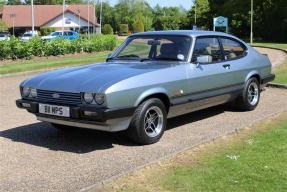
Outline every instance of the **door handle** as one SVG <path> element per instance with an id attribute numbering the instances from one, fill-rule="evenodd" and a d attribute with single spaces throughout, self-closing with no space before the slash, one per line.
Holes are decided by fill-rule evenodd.
<path id="1" fill-rule="evenodd" d="M 230 69 L 231 68 L 230 64 L 226 64 L 222 66 L 226 69 Z"/>

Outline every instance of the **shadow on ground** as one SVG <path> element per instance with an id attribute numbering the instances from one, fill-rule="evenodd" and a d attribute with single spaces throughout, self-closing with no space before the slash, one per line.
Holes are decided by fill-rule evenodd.
<path id="1" fill-rule="evenodd" d="M 69 132 L 63 132 L 58 130 L 53 127 L 48 123 L 42 123 L 36 123 L 18 127 L 6 130 L 1 132 L 0 136 L 5 138 L 10 139 L 15 142 L 20 142 L 36 146 L 47 148 L 51 150 L 58 151 L 63 151 L 82 154 L 91 152 L 97 150 L 103 150 L 113 148 L 114 143 L 115 144 L 127 146 L 137 146 L 128 140 L 124 133 L 124 132 L 115 133 L 111 133 L 92 130 L 82 129 L 72 130 Z M 168 124 L 167 131 L 171 129 L 176 128 L 182 125 L 188 124 L 194 122 L 220 114 L 228 109 L 224 106 L 220 106 L 208 109 L 207 109 L 173 118 L 168 120 Z"/>

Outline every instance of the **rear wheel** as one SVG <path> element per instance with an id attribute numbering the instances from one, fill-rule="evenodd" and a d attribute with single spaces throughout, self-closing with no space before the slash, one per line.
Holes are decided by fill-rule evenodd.
<path id="1" fill-rule="evenodd" d="M 137 143 L 145 145 L 150 144 L 152 144 L 158 142 L 162 136 L 166 128 L 167 115 L 166 108 L 162 101 L 156 98 L 152 98 L 152 99 L 147 100 L 140 105 L 136 110 L 135 112 L 129 128 L 127 132 L 130 139 Z"/>
<path id="2" fill-rule="evenodd" d="M 260 87 L 259 83 L 257 79 L 253 77 L 254 78 L 251 78 L 247 81 L 244 89 L 241 96 L 235 101 L 236 107 L 242 110 L 249 111 L 254 110 L 257 106 L 259 102 L 260 98 Z"/>

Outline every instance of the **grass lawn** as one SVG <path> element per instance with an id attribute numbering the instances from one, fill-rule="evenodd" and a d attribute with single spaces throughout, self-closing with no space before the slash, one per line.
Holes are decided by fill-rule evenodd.
<path id="1" fill-rule="evenodd" d="M 203 145 L 193 150 L 180 154 L 173 158 L 160 163 L 138 171 L 126 177 L 117 180 L 108 186 L 102 191 L 120 191 L 124 192 L 141 191 L 170 191 L 179 192 L 190 191 L 194 192 L 201 191 L 232 191 L 236 192 L 255 191 L 264 191 L 268 192 L 273 191 L 287 191 L 287 114 L 285 113 L 275 117 L 271 118 L 262 123 L 240 132 L 236 134 L 219 139 L 209 144 Z"/>
<path id="2" fill-rule="evenodd" d="M 274 83 L 287 84 L 287 61 L 285 61 L 285 63 L 281 65 L 274 69 L 274 72 L 276 76 L 275 80 L 273 81 Z"/>
<path id="3" fill-rule="evenodd" d="M 283 49 L 287 51 L 287 44 L 281 43 L 254 43 L 253 46 L 261 46 L 275 48 Z"/>
<path id="4" fill-rule="evenodd" d="M 56 58 L 52 58 L 45 60 L 40 61 L 34 60 L 28 60 L 23 62 L 0 65 L 0 74 L 6 74 L 13 73 L 36 70 L 53 68 L 60 67 L 76 65 L 83 64 L 88 64 L 105 60 L 107 56 L 107 53 L 96 53 L 93 55 L 80 55 L 77 57 L 72 57 Z"/>

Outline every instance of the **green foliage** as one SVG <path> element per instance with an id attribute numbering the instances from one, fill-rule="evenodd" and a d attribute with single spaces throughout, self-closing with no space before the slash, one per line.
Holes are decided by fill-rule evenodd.
<path id="1" fill-rule="evenodd" d="M 128 24 L 120 24 L 119 27 L 119 35 L 128 35 L 129 29 L 129 28 Z"/>
<path id="2" fill-rule="evenodd" d="M 254 36 L 262 39 L 266 41 L 279 42 L 287 42 L 287 11 L 286 0 L 254 0 Z M 210 11 L 205 15 L 210 15 L 210 17 L 220 16 L 221 15 L 229 18 L 229 23 L 230 33 L 234 34 L 243 38 L 249 37 L 250 31 L 250 1 L 244 1 L 222 0 L 209 0 L 210 7 Z M 210 20 L 209 28 L 212 28 L 212 24 Z"/>
<path id="3" fill-rule="evenodd" d="M 187 14 L 187 15 L 189 19 L 190 26 L 193 25 L 197 25 L 199 28 L 204 29 L 212 29 L 212 23 L 213 17 L 211 16 L 211 12 L 209 0 L 198 0 L 194 2 L 196 3 L 195 4 L 192 8 Z M 195 21 L 195 11 L 196 13 L 196 24 Z"/>
<path id="4" fill-rule="evenodd" d="M 21 41 L 17 38 L 13 37 L 8 41 L 0 41 L 0 60 L 7 59 L 30 59 L 34 56 L 53 56 L 85 52 L 92 53 L 90 52 L 111 51 L 116 47 L 117 43 L 117 38 L 112 35 L 92 35 L 90 39 L 85 36 L 75 40 L 70 40 L 58 39 L 51 41 L 47 42 L 43 42 L 40 38 L 34 38 L 25 43 Z"/>
<path id="5" fill-rule="evenodd" d="M 138 0 L 119 0 L 119 3 L 115 5 L 114 11 L 115 17 L 115 21 L 117 25 L 117 29 L 120 33 L 120 28 L 119 24 L 124 23 L 129 25 L 127 26 L 132 27 L 134 23 L 138 20 L 140 20 L 143 22 L 145 30 L 150 30 L 152 29 L 153 17 L 153 11 L 152 9 L 146 1 Z M 128 30 L 132 31 L 132 29 L 131 28 Z"/>
<path id="6" fill-rule="evenodd" d="M 144 25 L 142 21 L 140 20 L 138 20 L 134 23 L 133 28 L 133 32 L 135 33 L 140 32 L 144 32 Z"/>
<path id="7" fill-rule="evenodd" d="M 177 7 L 167 7 L 161 8 L 160 6 L 156 6 L 154 9 L 154 15 L 153 26 L 155 30 L 177 30 L 186 27 L 182 27 L 183 23 L 182 25 L 181 21 L 184 21 L 186 17 L 186 15 L 185 11 Z"/>
<path id="8" fill-rule="evenodd" d="M 107 24 L 111 25 L 113 29 L 115 29 L 117 28 L 115 20 L 115 12 L 114 7 L 113 7 L 107 2 L 103 2 L 102 5 L 102 25 L 105 26 L 103 25 Z M 96 5 L 96 13 L 98 20 L 100 19 L 100 15 L 101 11 L 100 12 L 101 7 L 99 1 L 98 2 Z"/>
<path id="9" fill-rule="evenodd" d="M 45 36 L 50 34 L 50 33 L 55 31 L 56 29 L 52 27 L 42 27 L 41 26 L 40 31 L 41 36 Z"/>
<path id="10" fill-rule="evenodd" d="M 102 33 L 106 35 L 108 35 L 109 33 L 109 35 L 113 34 L 113 29 L 111 25 L 109 24 L 105 24 L 103 28 L 103 29 Z"/>

